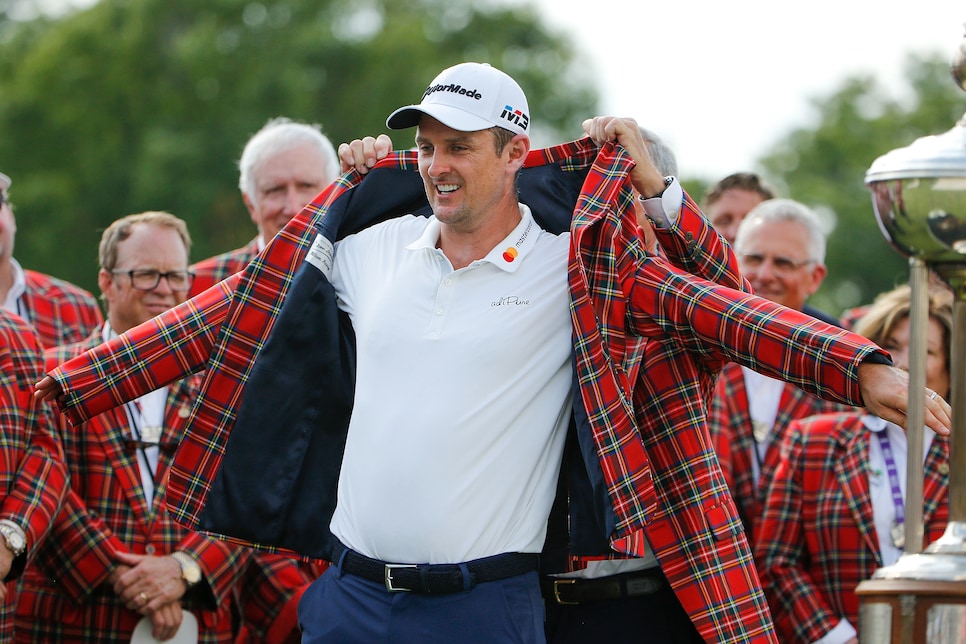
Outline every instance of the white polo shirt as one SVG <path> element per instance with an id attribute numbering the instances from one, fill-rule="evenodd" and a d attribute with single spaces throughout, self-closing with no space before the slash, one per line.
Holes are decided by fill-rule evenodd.
<path id="1" fill-rule="evenodd" d="M 398 563 L 455 563 L 506 552 L 540 552 L 543 544 L 570 415 L 572 368 L 572 332 L 567 271 L 569 234 L 553 235 L 537 227 L 527 207 L 521 204 L 521 224 L 484 258 L 456 271 L 437 246 L 440 228 L 438 220 L 406 215 L 345 238 L 336 248 L 332 278 L 341 306 L 352 320 L 357 340 L 357 375 L 355 399 L 338 488 L 338 503 L 330 526 L 334 535 L 350 548 L 371 557 Z"/>

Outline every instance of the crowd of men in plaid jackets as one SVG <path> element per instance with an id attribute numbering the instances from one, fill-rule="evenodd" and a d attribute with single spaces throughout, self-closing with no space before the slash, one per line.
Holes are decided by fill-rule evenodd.
<path id="1" fill-rule="evenodd" d="M 40 377 L 63 360 L 106 339 L 104 317 L 95 297 L 68 282 L 21 267 L 12 256 L 15 225 L 8 192 L 12 180 L 0 173 L 0 297 L 7 293 L 0 311 L 0 408 L 3 494 L 0 514 L 0 568 L 7 585 L 1 586 L 0 641 L 103 641 L 129 638 L 145 607 L 146 594 L 118 580 L 119 573 L 135 568 L 139 559 L 112 558 L 118 550 L 140 557 L 186 555 L 192 560 L 186 568 L 180 559 L 186 591 L 180 604 L 197 615 L 200 641 L 298 641 L 296 607 L 302 592 L 325 568 L 325 562 L 304 562 L 224 543 L 182 528 L 167 515 L 164 504 L 164 475 L 171 456 L 159 451 L 149 496 L 142 488 L 140 436 L 131 441 L 132 410 L 120 409 L 76 428 L 56 418 L 55 411 L 37 403 L 31 394 Z M 338 175 L 338 161 L 330 144 L 316 127 L 275 118 L 250 140 L 241 160 L 239 188 L 259 235 L 243 248 L 196 263 L 180 301 L 197 294 L 243 269 L 300 208 Z M 769 430 L 761 437 L 749 381 L 737 365 L 728 365 L 709 404 L 709 422 L 719 459 L 751 541 L 755 539 L 765 512 L 765 489 L 782 456 L 782 444 L 806 416 L 843 410 L 784 384 Z M 764 586 L 783 641 L 815 641 L 843 621 L 856 622 L 854 597 L 844 607 L 821 599 L 809 604 L 809 615 L 797 617 L 777 597 L 777 587 Z M 753 207 L 776 196 L 752 174 L 730 176 L 709 191 L 703 207 L 712 224 L 743 218 Z M 883 561 L 873 538 L 850 543 L 863 553 L 857 565 L 855 553 L 827 553 L 826 567 L 836 569 L 836 556 L 848 561 L 848 574 L 831 575 L 840 586 L 869 576 Z M 180 436 L 199 379 L 189 378 L 168 393 L 164 415 L 166 426 L 160 439 Z M 926 539 L 935 537 L 945 524 L 947 452 L 934 455 L 930 522 Z M 91 456 L 91 446 L 78 446 L 77 432 L 103 432 L 103 460 Z M 817 260 L 805 268 L 813 272 L 805 296 L 814 292 L 824 275 L 824 261 Z M 191 563 L 201 568 L 201 580 L 189 580 Z M 161 274 L 170 287 L 180 266 Z M 775 301 L 802 310 L 804 302 L 791 302 Z M 729 222 L 717 228 L 726 238 Z"/>
<path id="2" fill-rule="evenodd" d="M 123 573 L 137 568 L 138 561 L 176 557 L 201 574 L 199 578 L 184 577 L 185 592 L 176 605 L 196 616 L 199 642 L 286 642 L 299 640 L 296 611 L 301 592 L 325 569 L 325 562 L 296 560 L 229 544 L 183 528 L 167 513 L 164 481 L 172 454 L 171 448 L 184 430 L 190 404 L 196 396 L 201 377 L 189 377 L 167 391 L 160 404 L 163 426 L 153 458 L 148 461 L 143 441 L 132 440 L 132 431 L 145 428 L 137 406 L 103 414 L 80 427 L 73 427 L 46 405 L 39 405 L 32 394 L 36 382 L 54 365 L 159 312 L 147 298 L 162 290 L 174 305 L 243 268 L 269 237 L 338 174 L 338 163 L 331 145 L 318 129 L 298 124 L 302 137 L 289 144 L 302 150 L 279 152 L 279 160 L 298 181 L 273 176 L 271 180 L 298 184 L 281 200 L 256 183 L 247 171 L 261 159 L 247 160 L 240 183 L 260 235 L 249 246 L 190 266 L 191 277 L 183 284 L 178 276 L 186 270 L 190 239 L 182 221 L 166 213 L 141 213 L 116 220 L 102 238 L 100 284 L 108 313 L 107 319 L 94 295 L 64 280 L 21 267 L 12 254 L 16 225 L 10 198 L 11 178 L 0 173 L 0 290 L 7 292 L 0 314 L 2 465 L 0 476 L 4 484 L 0 517 L 0 573 L 6 583 L 1 586 L 0 641 L 130 641 L 139 621 L 150 612 L 125 596 Z M 134 281 L 146 279 L 129 271 L 110 271 L 106 287 L 104 269 L 113 269 L 120 250 L 138 252 L 137 231 L 143 231 L 144 247 L 171 249 L 184 265 L 167 265 L 152 289 L 139 289 Z M 153 634 L 167 639 L 177 630 L 182 617 L 159 611 Z M 289 119 L 272 119 L 268 129 L 286 130 Z M 140 305 L 113 300 L 117 288 Z M 110 313 L 135 312 L 136 319 L 114 318 Z M 172 242 L 164 235 L 177 229 Z M 153 469 L 148 482 L 141 473 Z"/>

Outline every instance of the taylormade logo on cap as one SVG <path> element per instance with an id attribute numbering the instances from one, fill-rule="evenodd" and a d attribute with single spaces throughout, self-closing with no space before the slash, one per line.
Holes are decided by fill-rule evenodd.
<path id="1" fill-rule="evenodd" d="M 447 91 L 467 95 L 469 98 L 482 99 L 482 95 L 475 90 L 467 90 L 461 86 L 457 85 L 441 85 L 437 84 L 429 87 L 423 94 L 423 99 L 424 99 L 431 94 L 440 91 Z"/>
<path id="2" fill-rule="evenodd" d="M 516 133 L 528 134 L 530 121 L 527 100 L 521 88 L 509 75 L 487 64 L 475 63 L 463 63 L 445 70 L 434 79 L 425 91 L 420 104 L 406 106 L 395 110 L 387 120 L 387 126 L 393 129 L 403 129 L 416 126 L 423 114 L 429 115 L 447 126 L 460 131 L 476 131 L 498 126 Z"/>

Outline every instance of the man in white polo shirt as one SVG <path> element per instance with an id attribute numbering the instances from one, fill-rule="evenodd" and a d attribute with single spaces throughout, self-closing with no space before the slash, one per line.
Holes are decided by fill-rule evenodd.
<path id="1" fill-rule="evenodd" d="M 168 484 L 194 506 L 195 491 L 208 492 L 199 524 L 249 542 L 292 547 L 331 558 L 335 564 L 305 593 L 299 610 L 304 641 L 541 642 L 544 638 L 536 560 L 553 499 L 571 401 L 595 515 L 572 518 L 600 548 L 643 557 L 645 537 L 695 628 L 705 639 L 775 640 L 735 511 L 708 443 L 701 398 L 714 367 L 731 358 L 820 391 L 902 422 L 908 381 L 878 348 L 852 334 L 820 325 L 798 334 L 802 316 L 751 295 L 711 283 L 644 252 L 631 204 L 636 192 L 667 212 L 695 208 L 674 179 L 662 177 L 650 161 L 638 127 L 632 120 L 600 117 L 584 122 L 591 139 L 530 151 L 527 99 L 513 79 L 487 65 L 468 63 L 447 69 L 429 85 L 422 102 L 393 112 L 389 127 L 416 127 L 416 152 L 403 153 L 372 171 L 400 190 L 392 170 L 403 169 L 411 188 L 415 161 L 425 190 L 424 220 L 395 215 L 332 246 L 342 225 L 349 229 L 347 201 L 361 206 L 356 216 L 387 190 L 377 179 L 350 173 L 290 222 L 241 279 L 245 295 L 222 307 L 220 293 L 209 291 L 158 322 L 137 329 L 58 368 L 38 386 L 38 398 L 57 398 L 72 419 L 94 412 L 139 390 L 134 369 L 163 381 L 211 356 L 203 390 Z M 348 351 L 341 326 L 329 335 L 335 305 L 351 323 L 353 353 L 344 370 L 356 374 L 347 416 L 337 405 L 319 406 L 340 376 L 327 369 Z M 340 146 L 342 162 L 363 172 L 390 143 L 381 137 Z M 927 423 L 948 434 L 949 409 L 944 401 L 927 399 Z M 103 357 L 112 360 L 111 395 L 93 401 L 106 387 L 88 378 Z M 227 380 L 240 359 L 241 404 L 211 415 L 216 405 L 240 390 Z M 116 361 L 118 347 L 141 335 L 168 349 L 142 354 L 140 341 Z M 270 331 L 233 325 L 264 318 L 281 305 Z M 299 266 L 291 290 L 262 288 Z M 685 233 L 680 251 L 692 254 L 700 242 Z M 278 474 L 249 484 L 256 466 Z M 295 423 L 279 422 L 288 410 L 308 412 Z M 348 426 L 330 433 L 323 427 L 338 415 Z M 532 212 L 517 198 L 517 174 L 526 165 L 520 184 Z M 210 318 L 183 325 L 200 307 Z M 542 179 L 543 192 L 524 193 Z"/>
<path id="2" fill-rule="evenodd" d="M 328 574 L 307 592 L 300 609 L 304 642 L 320 638 L 360 637 L 360 629 L 414 634 L 454 625 L 453 642 L 461 637 L 459 624 L 488 624 L 490 641 L 536 640 L 543 631 L 536 569 L 554 494 L 570 409 L 572 369 L 567 269 L 569 234 L 555 235 L 542 230 L 516 196 L 515 178 L 529 151 L 527 107 L 523 92 L 510 77 L 487 65 L 465 64 L 447 71 L 426 92 L 444 95 L 481 89 L 484 101 L 512 106 L 525 116 L 501 122 L 448 108 L 445 102 L 399 109 L 388 119 L 391 127 L 419 126 L 416 137 L 421 172 L 434 217 L 404 216 L 343 239 L 336 247 L 332 279 L 341 309 L 349 314 L 357 340 L 355 400 L 338 487 L 338 502 L 331 524 L 332 533 L 348 548 L 340 563 L 341 574 Z M 375 582 L 356 575 L 371 562 L 467 563 L 474 575 L 495 576 L 440 608 L 441 595 L 414 593 L 401 597 L 385 591 L 392 580 Z M 361 625 L 353 607 L 360 597 L 369 597 L 367 624 Z M 418 475 L 398 480 L 399 463 L 412 463 Z M 432 383 L 423 396 L 413 397 L 423 383 Z M 393 606 L 404 606 L 403 616 L 393 616 Z M 332 621 L 338 614 L 346 618 L 341 626 Z"/>

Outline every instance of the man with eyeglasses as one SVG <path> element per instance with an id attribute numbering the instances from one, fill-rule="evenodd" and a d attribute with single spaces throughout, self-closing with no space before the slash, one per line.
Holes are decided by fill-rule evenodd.
<path id="1" fill-rule="evenodd" d="M 709 425 L 718 458 L 737 505 L 749 539 L 753 543 L 762 508 L 762 494 L 767 480 L 777 462 L 778 442 L 777 438 L 791 421 L 819 413 L 844 409 L 840 405 L 813 396 L 791 384 L 765 376 L 734 363 L 725 366 L 717 382 L 709 414 Z M 761 202 L 749 212 L 738 226 L 734 247 L 743 276 L 748 279 L 757 295 L 798 311 L 804 311 L 806 299 L 818 289 L 826 274 L 824 262 L 826 239 L 818 219 L 813 211 L 800 203 L 789 199 L 772 199 Z"/>
<path id="2" fill-rule="evenodd" d="M 70 491 L 49 539 L 26 572 L 17 615 L 18 634 L 32 641 L 128 641 L 141 618 L 148 618 L 155 638 L 170 639 L 181 627 L 197 629 L 200 642 L 228 641 L 232 635 L 230 604 L 235 585 L 247 561 L 247 551 L 181 527 L 167 512 L 166 475 L 198 391 L 200 377 L 192 376 L 151 392 L 75 427 L 59 416 L 57 421 L 71 478 Z M 100 245 L 98 283 L 107 308 L 107 322 L 83 342 L 47 350 L 48 368 L 101 343 L 184 302 L 194 277 L 187 268 L 191 240 L 184 221 L 166 212 L 147 212 L 119 218 L 104 231 Z M 199 625 L 192 625 L 182 609 L 189 610 Z"/>
<path id="3" fill-rule="evenodd" d="M 80 341 L 100 326 L 103 320 L 97 301 L 91 293 L 71 283 L 36 271 L 23 268 L 13 256 L 16 230 L 16 221 L 8 192 L 12 182 L 9 176 L 0 172 L 0 307 L 18 315 L 33 326 L 43 346 L 51 347 Z"/>

